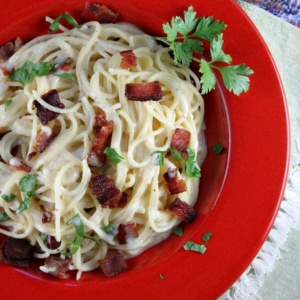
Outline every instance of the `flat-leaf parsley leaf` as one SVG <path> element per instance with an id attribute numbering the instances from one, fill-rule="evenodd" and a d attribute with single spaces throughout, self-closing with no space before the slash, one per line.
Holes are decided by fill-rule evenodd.
<path id="1" fill-rule="evenodd" d="M 249 75 L 253 74 L 253 70 L 243 64 L 231 65 L 232 61 L 232 57 L 223 51 L 223 31 L 227 25 L 219 20 L 214 20 L 213 17 L 196 17 L 196 13 L 191 5 L 186 12 L 184 10 L 184 19 L 178 16 L 173 17 L 170 23 L 163 24 L 163 30 L 167 37 L 156 37 L 156 39 L 168 45 L 173 54 L 175 64 L 180 63 L 186 66 L 190 66 L 191 62 L 196 60 L 199 64 L 200 81 L 202 85 L 201 90 L 201 94 L 206 94 L 215 88 L 217 80 L 214 69 L 220 72 L 225 88 L 236 95 L 239 95 L 243 92 L 247 92 L 249 88 Z M 204 46 L 204 41 L 210 42 L 210 59 L 203 58 Z"/>

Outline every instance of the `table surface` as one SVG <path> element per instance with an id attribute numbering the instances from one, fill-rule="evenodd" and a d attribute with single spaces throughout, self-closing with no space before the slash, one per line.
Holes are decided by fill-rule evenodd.
<path id="1" fill-rule="evenodd" d="M 286 96 L 290 116 L 291 136 L 291 161 L 289 173 L 289 178 L 280 210 L 267 240 L 251 264 L 232 287 L 218 300 L 300 300 L 300 294 L 300 198 L 300 103 L 299 99 L 300 81 L 300 7 L 300 0 L 279 1 L 257 0 L 236 0 L 246 12 L 264 39 L 273 57 L 282 80 Z"/>
<path id="2" fill-rule="evenodd" d="M 290 23 L 298 27 L 300 27 L 300 1 L 298 0 L 244 0 L 244 2 L 250 3 L 255 5 L 263 9 L 268 11 L 273 14 Z"/>

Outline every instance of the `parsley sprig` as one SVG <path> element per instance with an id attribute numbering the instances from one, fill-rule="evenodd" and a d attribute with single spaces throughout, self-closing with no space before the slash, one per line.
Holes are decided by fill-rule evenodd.
<path id="1" fill-rule="evenodd" d="M 232 57 L 223 51 L 223 32 L 227 25 L 219 20 L 215 20 L 211 17 L 196 17 L 196 13 L 191 5 L 186 12 L 184 10 L 184 18 L 177 16 L 172 18 L 170 23 L 163 24 L 163 29 L 167 37 L 156 37 L 156 39 L 168 45 L 173 53 L 175 64 L 180 63 L 186 66 L 190 66 L 193 60 L 199 63 L 200 81 L 202 85 L 201 90 L 201 94 L 206 94 L 215 88 L 217 80 L 214 70 L 220 71 L 225 88 L 236 95 L 240 95 L 243 92 L 247 92 L 249 88 L 249 75 L 253 74 L 253 70 L 244 64 L 232 65 Z M 203 56 L 205 48 L 204 43 L 210 43 L 210 59 L 206 60 Z"/>

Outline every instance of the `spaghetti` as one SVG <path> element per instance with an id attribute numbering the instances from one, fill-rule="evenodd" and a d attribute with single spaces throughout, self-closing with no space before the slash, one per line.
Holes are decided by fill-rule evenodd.
<path id="1" fill-rule="evenodd" d="M 175 66 L 168 53 L 168 49 L 159 46 L 154 39 L 128 23 L 102 24 L 92 21 L 70 30 L 61 26 L 62 33 L 40 36 L 27 43 L 11 57 L 7 63 L 17 69 L 29 61 L 35 63 L 53 63 L 57 66 L 56 74 L 37 76 L 29 83 L 24 86 L 4 75 L 0 75 L 0 129 L 3 136 L 0 141 L 0 177 L 1 195 L 14 195 L 10 201 L 0 200 L 0 206 L 7 217 L 0 225 L 0 234 L 26 240 L 40 249 L 33 256 L 42 259 L 60 253 L 60 257 L 71 256 L 70 268 L 78 271 L 77 278 L 84 272 L 97 268 L 109 249 L 118 250 L 125 258 L 136 255 L 166 238 L 181 220 L 166 208 L 177 197 L 191 206 L 196 202 L 198 192 L 199 178 L 190 177 L 183 171 L 175 175 L 186 184 L 186 191 L 171 196 L 167 191 L 164 174 L 181 168 L 182 163 L 169 154 L 172 137 L 176 129 L 184 129 L 190 133 L 188 147 L 194 151 L 194 158 L 200 165 L 205 157 L 205 148 L 203 136 L 203 119 L 204 109 L 203 100 L 199 92 L 200 82 L 190 69 L 180 65 Z M 122 158 L 117 164 L 107 157 L 104 163 L 97 170 L 89 165 L 88 158 L 95 139 L 94 123 L 99 111 L 104 112 L 106 120 L 114 123 L 108 146 Z M 90 187 L 91 176 L 94 172 L 106 175 L 114 181 L 118 190 L 127 197 L 127 203 L 122 207 L 103 207 Z M 163 95 L 159 101 L 131 101 L 126 96 L 126 84 L 139 83 L 158 82 Z M 117 227 L 128 222 L 135 223 L 137 233 L 122 244 L 117 237 Z M 20 181 L 29 174 L 35 174 L 36 182 L 33 196 L 28 200 L 28 195 L 20 187 Z M 78 216 L 83 228 L 82 238 L 77 250 L 70 254 L 72 242 L 78 235 L 79 225 L 69 221 Z M 57 115 L 44 126 L 37 115 L 38 105 Z M 136 57 L 136 64 L 128 68 L 120 68 L 124 51 L 130 51 Z M 55 89 L 63 106 L 50 105 L 42 96 Z M 37 151 L 35 145 L 40 134 L 51 138 L 44 149 Z M 67 61 L 67 74 L 73 75 L 73 79 L 60 76 Z M 55 239 L 56 248 L 45 242 L 45 237 Z M 27 208 L 20 211 L 20 204 L 26 200 L 31 202 Z M 162 153 L 165 163 L 157 163 Z M 22 164 L 29 167 L 29 171 L 22 168 Z M 42 271 L 49 272 L 46 268 L 41 267 Z"/>

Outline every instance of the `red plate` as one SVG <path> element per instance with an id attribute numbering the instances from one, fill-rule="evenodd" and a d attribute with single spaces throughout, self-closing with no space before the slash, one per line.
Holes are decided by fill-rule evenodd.
<path id="1" fill-rule="evenodd" d="M 164 1 L 158 0 L 147 1 L 131 0 L 114 1 L 102 0 L 106 4 L 120 13 L 121 19 L 136 24 L 151 34 L 162 34 L 162 23 L 169 21 L 173 15 L 181 15 L 183 10 L 192 4 L 200 16 L 212 16 L 225 22 L 228 26 L 224 34 L 225 51 L 232 55 L 234 64 L 244 63 L 252 68 L 256 74 L 251 76 L 251 87 L 249 92 L 238 97 L 228 93 L 220 86 L 206 98 L 206 112 L 208 156 L 203 166 L 199 197 L 196 207 L 198 214 L 197 220 L 186 228 L 183 238 L 172 236 L 165 241 L 135 258 L 128 261 L 129 267 L 128 271 L 114 278 L 105 278 L 99 270 L 83 275 L 80 281 L 73 279 L 60 281 L 43 274 L 34 266 L 29 270 L 19 270 L 3 264 L 0 265 L 1 277 L 0 283 L 2 299 L 55 299 L 59 294 L 62 298 L 73 299 L 81 299 L 86 295 L 88 299 L 126 299 L 133 296 L 138 299 L 215 299 L 228 289 L 251 262 L 261 247 L 271 228 L 281 202 L 286 181 L 289 158 L 289 130 L 286 103 L 281 83 L 273 61 L 267 48 L 256 29 L 240 8 L 234 1 L 214 0 L 195 0 L 175 2 L 171 5 Z M 43 20 L 45 15 L 55 17 L 67 11 L 79 19 L 85 0 L 64 1 L 58 0 L 15 0 L 6 2 L 0 12 L 1 44 L 17 36 L 24 38 L 31 38 L 47 32 L 47 26 Z M 201 235 L 212 230 L 213 235 L 207 246 L 205 255 L 185 251 L 181 246 L 188 240 L 201 242 Z M 226 146 L 226 151 L 220 155 L 215 155 L 210 148 L 217 141 Z"/>

